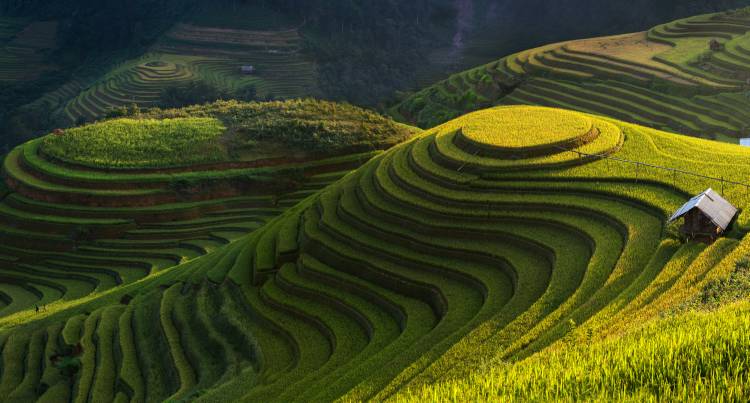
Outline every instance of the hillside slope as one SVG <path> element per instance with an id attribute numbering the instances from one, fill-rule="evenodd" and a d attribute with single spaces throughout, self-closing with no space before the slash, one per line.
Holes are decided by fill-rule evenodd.
<path id="1" fill-rule="evenodd" d="M 602 3 L 595 0 L 572 0 L 559 4 L 536 0 L 519 3 L 507 0 L 418 0 L 410 2 L 330 2 L 326 0 L 294 0 L 278 2 L 263 0 L 221 0 L 206 2 L 191 0 L 136 0 L 126 3 L 103 3 L 90 0 L 71 2 L 38 0 L 21 2 L 0 3 L 0 132 L 0 148 L 5 150 L 51 130 L 101 118 L 108 108 L 136 104 L 143 108 L 158 105 L 181 106 L 221 99 L 258 100 L 312 96 L 380 107 L 406 92 L 428 85 L 452 73 L 491 61 L 497 57 L 551 41 L 641 30 L 661 21 L 693 14 L 747 5 L 750 0 L 664 0 L 655 5 L 647 0 Z M 250 65 L 256 66 L 255 75 L 241 75 L 240 67 Z"/>
<path id="2" fill-rule="evenodd" d="M 0 317 L 50 304 L 69 303 L 131 283 L 210 252 L 258 228 L 293 205 L 331 183 L 382 150 L 411 136 L 412 130 L 373 113 L 349 106 L 317 101 L 294 101 L 266 103 L 223 102 L 185 109 L 157 111 L 153 114 L 112 120 L 52 134 L 17 147 L 2 162 L 3 187 L 0 198 Z"/>
<path id="3" fill-rule="evenodd" d="M 559 107 L 594 113 L 669 131 L 732 142 L 750 135 L 750 116 L 745 112 L 750 103 L 747 93 L 750 76 L 750 48 L 745 45 L 750 38 L 750 10 L 744 9 L 721 13 L 697 16 L 658 26 L 646 32 L 553 44 L 515 54 L 483 66 L 455 75 L 410 97 L 392 109 L 394 116 L 422 127 L 431 127 L 469 111 L 494 105 L 527 104 Z"/>
<path id="4" fill-rule="evenodd" d="M 594 115 L 537 107 L 502 107 L 469 114 L 425 132 L 381 154 L 320 192 L 314 193 L 257 230 L 209 254 L 82 301 L 53 304 L 48 312 L 23 311 L 0 318 L 3 363 L 0 390 L 11 400 L 160 401 L 165 399 L 207 401 L 311 401 L 385 399 L 422 388 L 439 380 L 460 377 L 486 360 L 515 361 L 570 339 L 598 339 L 626 332 L 691 298 L 710 281 L 728 276 L 750 252 L 747 211 L 743 211 L 730 234 L 711 245 L 678 242 L 673 227 L 664 225 L 669 215 L 693 194 L 713 185 L 738 207 L 748 206 L 747 185 L 730 185 L 750 175 L 749 149 L 671 134 Z M 738 378 L 710 376 L 702 387 L 687 385 L 711 401 L 729 390 L 747 398 Z M 45 360 L 56 350 L 81 366 L 66 372 Z M 724 179 L 724 183 L 656 169 L 653 164 Z M 739 358 L 731 349 L 719 368 Z M 554 379 L 558 366 L 545 376 Z"/>
<path id="5" fill-rule="evenodd" d="M 302 52 L 302 39 L 296 27 L 285 21 L 278 21 L 274 27 L 269 27 L 268 20 L 277 16 L 264 9 L 254 8 L 253 19 L 245 19 L 242 29 L 230 28 L 223 25 L 204 25 L 212 23 L 219 24 L 216 20 L 199 20 L 194 23 L 178 23 L 164 34 L 144 55 L 121 63 L 62 103 L 55 105 L 53 109 L 69 124 L 79 121 L 92 121 L 103 117 L 109 109 L 136 104 L 142 108 L 161 106 L 168 102 L 165 93 L 168 89 L 183 88 L 192 84 L 201 83 L 215 89 L 224 98 L 248 98 L 244 95 L 249 91 L 259 99 L 277 98 L 284 99 L 321 95 L 317 85 L 316 70 L 313 59 Z M 241 72 L 241 66 L 253 66 L 255 70 L 250 76 Z M 261 30 L 254 27 L 266 28 Z"/>
<path id="6" fill-rule="evenodd" d="M 744 302 L 713 312 L 697 312 L 657 321 L 620 339 L 592 343 L 588 340 L 564 343 L 560 349 L 543 352 L 532 358 L 512 365 L 497 363 L 470 370 L 469 375 L 424 386 L 420 390 L 400 394 L 393 400 L 414 402 L 483 401 L 498 399 L 505 401 L 547 401 L 551 395 L 561 401 L 648 401 L 654 399 L 670 401 L 702 401 L 711 400 L 742 401 L 747 399 L 748 369 L 748 335 L 750 331 L 750 307 Z M 555 377 L 539 377 L 540 374 L 555 374 Z M 701 386 L 697 379 L 709 379 Z"/>

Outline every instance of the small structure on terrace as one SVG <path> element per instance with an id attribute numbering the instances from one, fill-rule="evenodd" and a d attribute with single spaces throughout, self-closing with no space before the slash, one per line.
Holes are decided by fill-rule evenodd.
<path id="1" fill-rule="evenodd" d="M 246 75 L 250 75 L 254 74 L 256 70 L 254 66 L 252 65 L 243 65 L 240 67 L 240 71 L 241 73 Z"/>
<path id="2" fill-rule="evenodd" d="M 713 190 L 710 188 L 702 193 L 692 198 L 673 214 L 668 222 L 671 223 L 680 218 L 684 217 L 684 222 L 679 231 L 688 238 L 701 241 L 712 242 L 724 233 L 731 224 L 739 210 Z"/>
<path id="3" fill-rule="evenodd" d="M 716 39 L 711 39 L 709 42 L 709 47 L 711 51 L 718 52 L 723 50 L 724 49 L 724 45 Z"/>

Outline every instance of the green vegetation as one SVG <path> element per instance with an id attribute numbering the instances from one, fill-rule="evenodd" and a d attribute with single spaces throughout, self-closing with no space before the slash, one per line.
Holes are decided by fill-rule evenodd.
<path id="1" fill-rule="evenodd" d="M 401 142 L 413 134 L 415 129 L 397 123 L 376 113 L 352 105 L 307 99 L 299 100 L 256 103 L 220 102 L 203 106 L 194 106 L 176 110 L 172 109 L 151 111 L 144 116 L 163 117 L 204 116 L 216 116 L 223 120 L 233 133 L 227 138 L 234 153 L 246 148 L 252 149 L 259 142 L 277 142 L 283 144 L 285 153 L 289 151 L 306 152 L 332 152 L 339 149 L 354 148 L 372 149 Z"/>
<path id="2" fill-rule="evenodd" d="M 420 0 L 407 3 L 330 2 L 322 0 L 248 1 L 222 0 L 205 3 L 194 0 L 133 0 L 128 8 L 116 3 L 36 1 L 0 3 L 0 131 L 4 133 L 0 148 L 10 148 L 59 127 L 68 127 L 102 119 L 110 110 L 136 103 L 139 107 L 178 106 L 221 99 L 264 100 L 315 96 L 378 107 L 454 72 L 491 61 L 499 56 L 565 37 L 632 31 L 679 16 L 747 4 L 747 0 L 694 1 L 664 0 L 654 8 L 646 0 L 601 6 L 593 0 L 585 0 L 581 8 L 595 7 L 601 18 L 590 18 L 561 3 L 549 4 L 541 0 L 510 6 L 501 13 L 495 0 L 475 0 L 457 8 L 454 0 Z M 242 74 L 240 68 L 249 65 L 256 67 L 253 75 Z M 465 98 L 466 103 L 483 100 L 472 93 Z M 534 11 L 541 7 L 549 12 L 541 14 Z M 463 87 L 460 80 L 451 79 L 454 84 Z"/>
<path id="3" fill-rule="evenodd" d="M 42 144 L 40 151 L 53 158 L 89 166 L 120 168 L 150 168 L 192 165 L 202 163 L 222 161 L 226 159 L 226 151 L 220 146 L 219 137 L 226 129 L 218 119 L 206 118 L 180 118 L 159 120 L 151 119 L 117 119 L 67 130 L 61 135 L 54 135 L 46 137 Z"/>
<path id="4" fill-rule="evenodd" d="M 448 79 L 418 92 L 392 108 L 391 113 L 400 119 L 425 127 L 431 127 L 471 111 L 495 105 L 525 104 L 558 107 L 602 115 L 659 129 L 737 143 L 737 137 L 747 137 L 750 126 L 750 116 L 737 111 L 746 109 L 748 101 L 746 95 L 750 52 L 744 49 L 750 29 L 745 9 L 688 18 L 657 26 L 647 32 L 558 43 L 520 52 L 483 66 L 453 75 Z M 721 49 L 711 49 L 710 41 L 715 41 Z M 734 102 L 725 102 L 729 96 Z"/>
<path id="5" fill-rule="evenodd" d="M 641 172 L 638 184 L 635 171 L 609 162 L 573 159 L 563 171 L 538 170 L 534 161 L 557 160 L 559 152 L 501 163 L 499 158 L 482 157 L 451 140 L 457 128 L 491 122 L 490 114 L 495 113 L 498 121 L 514 107 L 469 115 L 432 130 L 376 159 L 342 182 L 328 189 L 315 204 L 300 212 L 305 224 L 298 237 L 306 241 L 298 247 L 302 264 L 310 259 L 326 262 L 329 268 L 362 278 L 377 286 L 397 287 L 387 281 L 386 273 L 438 290 L 446 301 L 434 300 L 429 292 L 410 291 L 430 306 L 442 325 L 422 337 L 433 345 L 391 362 L 391 366 L 404 365 L 403 370 L 382 373 L 362 368 L 364 373 L 375 373 L 347 393 L 344 399 L 383 398 L 402 390 L 410 390 L 446 377 L 461 377 L 485 356 L 503 360 L 526 356 L 549 345 L 590 333 L 603 338 L 616 324 L 610 315 L 647 290 L 654 277 L 641 270 L 653 259 L 652 270 L 658 271 L 675 249 L 656 249 L 664 219 L 693 188 L 701 186 L 686 178 L 676 179 Z M 648 146 L 675 151 L 668 145 L 684 139 L 639 127 L 616 123 L 617 130 L 628 133 L 617 157 L 662 159 Z M 722 262 L 733 259 L 737 241 L 725 243 L 694 265 L 703 280 L 712 269 L 723 270 Z M 677 303 L 666 296 L 696 293 L 698 283 L 676 281 L 669 287 L 659 287 L 659 303 L 665 310 Z M 502 137 L 521 138 L 513 128 L 533 127 L 539 116 L 523 124 L 494 125 L 496 130 L 482 133 L 495 144 L 504 144 Z M 257 243 L 258 259 L 269 231 L 288 239 L 287 222 L 299 220 L 293 215 L 278 225 L 271 224 L 248 243 Z M 254 266 L 254 285 L 277 281 L 267 275 L 273 265 Z M 513 293 L 492 275 L 490 267 L 508 267 Z M 606 128 L 609 123 L 581 114 L 578 119 L 591 122 L 595 128 Z M 529 133 L 528 148 L 552 140 Z M 537 109 L 550 122 L 558 122 L 557 111 Z M 607 136 L 594 138 L 580 147 L 590 147 L 606 141 Z M 239 283 L 246 281 L 242 269 L 229 272 Z M 744 189 L 737 189 L 732 200 L 744 204 Z M 643 320 L 658 316 L 658 312 L 644 309 Z M 724 146 L 703 142 L 694 146 L 709 149 Z M 687 154 L 677 154 L 674 161 L 695 164 L 684 159 Z M 570 337 L 570 322 L 581 324 Z M 506 259 L 481 270 L 494 258 Z M 577 249 L 577 241 L 594 249 Z M 744 150 L 732 147 L 733 152 L 746 156 Z M 361 268 L 355 272 L 346 268 L 353 265 Z M 494 167 L 516 168 L 502 172 Z M 524 113 L 513 115 L 522 122 Z M 544 256 L 559 257 L 544 262 Z M 596 178 L 596 185 L 585 178 Z M 564 183 L 554 179 L 562 175 Z"/>
<path id="6" fill-rule="evenodd" d="M 747 11 L 700 16 L 659 26 L 648 32 L 544 46 L 452 77 L 394 107 L 393 114 L 434 127 L 423 132 L 352 105 L 310 100 L 247 103 L 224 101 L 176 109 L 154 108 L 165 94 L 181 102 L 211 79 L 224 91 L 267 91 L 268 75 L 226 78 L 245 52 L 275 50 L 279 57 L 302 57 L 300 28 L 333 34 L 351 27 L 328 23 L 350 19 L 377 30 L 376 11 L 391 11 L 395 3 L 362 6 L 356 16 L 348 5 L 328 19 L 320 19 L 319 1 L 279 3 L 263 24 L 285 30 L 260 31 L 234 25 L 252 14 L 245 4 L 224 30 L 199 25 L 221 20 L 219 14 L 194 17 L 172 27 L 153 47 L 154 53 L 126 63 L 67 104 L 68 120 L 97 119 L 103 112 L 113 119 L 50 134 L 12 149 L 3 159 L 0 197 L 0 394 L 10 401 L 211 401 L 620 400 L 748 400 L 748 285 L 750 149 L 671 133 L 660 128 L 719 138 L 741 135 L 746 116 L 743 76 Z M 728 232 L 711 244 L 685 242 L 667 219 L 686 199 L 711 186 L 741 210 Z M 306 29 L 285 19 L 294 5 L 311 14 Z M 417 19 L 427 10 L 418 2 L 407 7 Z M 345 43 L 331 47 L 328 58 L 350 45 Z M 420 31 L 392 30 L 410 38 Z M 697 43 L 719 38 L 703 51 Z M 325 63 L 326 75 L 340 71 Z"/>
<path id="7" fill-rule="evenodd" d="M 747 256 L 735 262 L 735 268 L 727 278 L 715 279 L 707 283 L 694 300 L 688 302 L 679 308 L 679 310 L 684 310 L 688 308 L 694 308 L 711 310 L 725 304 L 743 300 L 750 296 L 750 264 Z"/>
<path id="8" fill-rule="evenodd" d="M 319 95 L 314 61 L 302 51 L 302 38 L 292 24 L 266 5 L 242 5 L 243 12 L 226 12 L 235 18 L 252 13 L 253 18 L 242 18 L 243 24 L 235 29 L 207 24 L 225 21 L 229 24 L 230 18 L 213 18 L 233 7 L 222 2 L 211 3 L 210 12 L 195 9 L 200 5 L 192 1 L 167 1 L 157 5 L 142 1 L 127 11 L 118 6 L 95 6 L 91 4 L 17 4 L 0 6 L 12 15 L 23 15 L 29 18 L 0 18 L 0 82 L 2 98 L 0 114 L 0 128 L 6 135 L 2 147 L 10 147 L 58 127 L 68 127 L 104 118 L 112 110 L 135 104 L 142 108 L 158 106 L 178 106 L 222 99 L 261 100 Z M 253 65 L 256 69 L 254 75 L 243 75 L 239 68 L 244 65 Z M 21 34 L 5 47 L 5 39 L 22 30 Z M 28 22 L 35 18 L 42 18 L 43 22 Z M 175 24 L 181 20 L 195 24 Z"/>
<path id="9" fill-rule="evenodd" d="M 191 84 L 195 79 L 193 74 L 184 64 L 163 62 L 157 63 L 139 59 L 140 60 L 126 62 L 97 82 L 92 84 L 87 88 L 80 88 L 76 97 L 56 105 L 56 110 L 52 113 L 62 115 L 60 120 L 67 121 L 67 124 L 93 121 L 104 117 L 114 109 L 134 104 L 140 107 L 147 107 L 158 106 L 165 91 Z"/>
<path id="10" fill-rule="evenodd" d="M 461 133 L 467 140 L 497 148 L 531 148 L 553 144 L 566 143 L 573 141 L 588 133 L 592 130 L 592 123 L 588 119 L 576 114 L 569 114 L 562 112 L 552 113 L 548 110 L 536 108 L 515 108 L 502 110 L 488 110 L 466 118 L 467 123 L 457 122 L 461 127 Z M 503 133 L 496 133 L 499 127 L 503 129 Z"/>
<path id="11" fill-rule="evenodd" d="M 375 113 L 351 105 L 306 99 L 301 100 L 252 103 L 225 101 L 178 109 L 152 109 L 142 112 L 138 109 L 124 111 L 133 117 L 109 120 L 63 131 L 46 137 L 37 151 L 48 157 L 83 166 L 112 169 L 139 168 L 168 168 L 210 163 L 249 162 L 261 158 L 282 158 L 293 160 L 289 153 L 294 151 L 298 156 L 313 155 L 334 155 L 348 152 L 374 150 L 398 143 L 411 136 L 414 130 Z M 34 151 L 27 158 L 36 159 Z"/>
<path id="12" fill-rule="evenodd" d="M 102 118 L 112 110 L 135 104 L 142 108 L 161 106 L 171 107 L 210 102 L 220 99 L 240 99 L 250 101 L 258 99 L 293 98 L 320 94 L 315 86 L 314 65 L 301 52 L 301 38 L 296 30 L 290 29 L 275 31 L 229 30 L 183 24 L 179 24 L 162 37 L 149 53 L 137 58 L 125 61 L 91 84 L 55 112 L 68 122 L 91 121 Z M 255 72 L 250 75 L 242 74 L 241 66 L 253 66 Z"/>
<path id="13" fill-rule="evenodd" d="M 126 118 L 114 119 L 52 134 L 15 148 L 3 161 L 3 183 L 0 187 L 0 271 L 4 280 L 0 290 L 0 313 L 5 316 L 56 301 L 64 305 L 140 281 L 211 252 L 255 230 L 296 203 L 336 180 L 377 154 L 379 149 L 419 131 L 354 107 L 310 100 L 257 104 L 225 102 L 182 110 L 152 110 Z M 318 122 L 338 110 L 333 129 L 308 123 L 309 133 L 295 132 L 313 139 L 319 133 L 345 137 L 312 153 L 299 152 L 292 156 L 281 153 L 287 145 L 285 139 L 263 134 L 259 127 L 254 133 L 264 139 L 251 147 L 246 135 L 244 154 L 228 136 L 239 136 L 240 125 L 261 115 L 275 123 L 274 130 L 283 131 L 284 124 L 298 128 L 306 122 Z"/>
<path id="14" fill-rule="evenodd" d="M 654 397 L 745 400 L 747 367 L 743 351 L 746 304 L 719 309 L 716 321 L 703 332 L 687 332 L 714 319 L 683 311 L 705 295 L 725 295 L 710 307 L 740 299 L 749 248 L 747 211 L 743 210 L 731 234 L 710 245 L 682 244 L 666 220 L 689 196 L 717 183 L 645 167 L 650 163 L 738 181 L 750 174 L 750 151 L 738 146 L 685 137 L 589 114 L 539 107 L 519 106 L 486 109 L 440 125 L 377 155 L 352 173 L 338 166 L 343 162 L 355 166 L 364 161 L 354 156 L 310 161 L 294 189 L 259 189 L 226 199 L 194 200 L 189 187 L 178 186 L 181 197 L 142 205 L 141 200 L 163 198 L 164 172 L 98 174 L 33 158 L 33 143 L 8 155 L 5 173 L 10 174 L 7 216 L 19 217 L 13 235 L 40 241 L 70 226 L 57 227 L 63 218 L 92 221 L 78 234 L 75 249 L 51 253 L 33 264 L 28 256 L 44 245 L 4 246 L 1 253 L 19 262 L 0 267 L 13 282 L 3 283 L 0 329 L 4 363 L 39 354 L 34 335 L 49 328 L 62 329 L 67 344 L 82 346 L 81 366 L 72 383 L 47 375 L 49 388 L 32 396 L 95 395 L 104 399 L 194 399 L 198 401 L 469 400 L 499 395 L 508 399 L 646 399 Z M 218 118 L 230 129 L 233 120 L 217 117 L 217 110 L 234 111 L 240 120 L 268 112 L 221 103 L 209 107 L 145 113 L 144 118 L 197 119 Z M 36 367 L 4 365 L 0 387 L 19 396 L 27 392 Z M 726 185 L 722 195 L 743 209 L 749 201 L 745 187 Z M 559 148 L 640 161 L 642 166 L 582 156 Z M 256 172 L 279 181 L 287 170 L 267 166 Z M 137 262 L 182 257 L 152 268 Z M 66 196 L 65 213 L 50 199 Z M 37 314 L 32 305 L 46 303 L 50 311 Z M 99 233 L 116 225 L 125 227 L 104 237 Z M 296 111 L 285 116 L 302 120 L 306 115 Z M 654 322 L 666 314 L 678 317 Z M 135 190 L 124 185 L 142 183 Z"/>
<path id="15" fill-rule="evenodd" d="M 588 345 L 572 346 L 542 353 L 517 364 L 488 363 L 460 379 L 443 381 L 416 391 L 396 396 L 394 401 L 483 401 L 495 399 L 506 401 L 531 401 L 553 399 L 566 401 L 595 400 L 639 401 L 660 400 L 682 401 L 705 400 L 737 401 L 747 399 L 748 363 L 747 349 L 750 307 L 746 302 L 724 308 L 714 313 L 689 313 L 676 318 L 661 320 L 620 339 Z"/>

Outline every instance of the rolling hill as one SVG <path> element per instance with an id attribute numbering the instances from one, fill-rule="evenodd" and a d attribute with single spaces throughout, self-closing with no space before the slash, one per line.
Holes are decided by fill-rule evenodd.
<path id="1" fill-rule="evenodd" d="M 177 125 L 199 126 L 206 137 L 235 132 L 245 141 L 262 139 L 252 125 L 243 128 L 217 112 L 164 111 L 158 116 L 100 123 L 102 132 L 85 127 L 18 147 L 5 160 L 6 183 L 12 192 L 2 202 L 23 222 L 41 226 L 20 249 L 33 247 L 53 235 L 61 220 L 136 220 L 137 229 L 124 222 L 92 222 L 87 236 L 95 239 L 31 268 L 27 261 L 5 264 L 4 307 L 0 321 L 1 362 L 0 393 L 11 401 L 327 401 L 453 399 L 506 395 L 519 400 L 553 396 L 574 399 L 650 398 L 673 396 L 734 400 L 746 398 L 747 362 L 743 348 L 746 304 L 721 309 L 718 322 L 695 313 L 637 330 L 745 266 L 750 252 L 747 211 L 743 210 L 729 234 L 710 245 L 681 242 L 667 218 L 692 195 L 713 186 L 740 209 L 747 206 L 750 149 L 692 138 L 582 112 L 532 106 L 505 106 L 473 112 L 415 135 L 352 170 L 302 171 L 308 181 L 295 191 L 277 193 L 284 207 L 270 211 L 256 200 L 186 220 L 181 213 L 197 205 L 183 200 L 164 200 L 149 208 L 142 203 L 162 197 L 163 187 L 136 144 L 114 142 L 128 158 L 92 160 L 75 136 L 117 136 L 133 124 L 148 125 L 158 132 Z M 250 224 L 211 251 L 137 274 L 118 268 L 122 254 L 160 260 L 191 241 L 166 245 L 184 233 L 207 227 L 209 235 L 221 238 L 223 218 Z M 587 370 L 590 388 L 576 388 L 570 378 L 548 383 L 570 368 L 587 369 L 613 359 L 607 352 L 634 357 L 612 378 Z M 371 117 L 385 142 L 417 132 Z M 695 371 L 680 371 L 657 342 L 677 338 L 683 347 L 680 363 Z M 179 167 L 193 157 L 190 148 L 179 148 L 180 160 L 166 159 L 159 175 L 179 175 Z M 98 228 L 123 231 L 107 242 L 94 237 Z M 190 170 L 216 185 L 216 170 Z M 721 350 L 720 359 L 703 359 L 707 346 Z M 710 330 L 685 338 L 688 327 L 701 325 Z M 632 380 L 634 372 L 652 375 L 649 384 Z M 342 107 L 328 104 L 321 108 L 335 118 Z M 186 143 L 178 136 L 169 147 L 203 147 Z M 7 225 L 9 232 L 29 234 L 32 229 Z M 104 256 L 99 269 L 84 257 Z M 171 195 L 203 196 L 212 192 L 178 192 Z M 311 162 L 312 167 L 327 167 L 331 159 Z M 351 132 L 357 127 L 341 123 L 339 133 Z M 262 186 L 251 185 L 253 195 L 264 196 Z M 342 157 L 353 167 L 362 157 Z M 72 263 L 67 270 L 54 263 L 61 259 Z M 236 130 L 213 132 L 219 123 Z M 153 223 L 153 208 L 165 222 Z M 124 175 L 117 164 L 137 170 Z M 227 154 L 238 163 L 248 156 Z M 205 150 L 208 157 L 228 150 Z M 29 308 L 46 303 L 41 313 Z M 737 331 L 723 333 L 723 323 Z"/>
<path id="2" fill-rule="evenodd" d="M 750 81 L 749 66 L 750 10 L 740 10 L 697 16 L 657 26 L 645 32 L 552 44 L 514 54 L 488 64 L 452 76 L 411 96 L 391 109 L 392 114 L 402 120 L 423 127 L 431 127 L 470 111 L 497 105 L 525 104 L 558 107 L 607 116 L 664 130 L 736 143 L 738 138 L 750 137 L 750 116 L 746 112 L 750 99 L 747 95 Z"/>

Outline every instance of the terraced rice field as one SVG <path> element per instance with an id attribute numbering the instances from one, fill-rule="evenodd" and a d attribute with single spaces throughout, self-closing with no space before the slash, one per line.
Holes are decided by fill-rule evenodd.
<path id="1" fill-rule="evenodd" d="M 57 159 L 44 151 L 41 145 L 44 139 L 37 139 L 14 150 L 4 161 L 3 172 L 5 185 L 0 193 L 0 266 L 0 315 L 5 316 L 37 306 L 75 300 L 136 282 L 167 268 L 189 261 L 225 245 L 258 228 L 293 204 L 338 178 L 370 157 L 372 152 L 304 162 L 292 162 L 267 168 L 252 162 L 232 164 L 231 169 L 220 164 L 178 167 L 167 173 L 159 169 L 99 169 Z M 285 178 L 293 171 L 296 178 L 294 182 Z"/>
<path id="2" fill-rule="evenodd" d="M 745 10 L 699 16 L 658 26 L 646 32 L 553 44 L 515 54 L 483 66 L 453 76 L 416 94 L 392 109 L 392 115 L 423 127 L 430 127 L 470 111 L 496 105 L 529 104 L 564 108 L 602 115 L 678 133 L 733 142 L 749 135 L 750 122 L 744 114 L 736 112 L 750 107 L 750 98 L 746 96 L 750 68 L 750 53 L 743 48 L 750 37 L 750 14 Z M 710 50 L 710 40 L 719 41 L 722 50 Z M 725 101 L 728 96 L 735 100 L 731 105 Z"/>
<path id="3" fill-rule="evenodd" d="M 749 77 L 747 59 L 748 53 L 746 45 L 749 37 L 750 23 L 748 10 L 741 10 L 734 13 L 727 13 L 693 17 L 658 26 L 648 32 L 649 39 L 673 46 L 673 50 L 657 57 L 658 61 L 667 64 L 671 64 L 688 73 L 730 86 L 744 86 Z M 723 49 L 715 51 L 706 51 L 700 52 L 700 57 L 686 58 L 697 45 L 701 37 L 704 41 L 715 40 L 723 45 Z"/>
<path id="4" fill-rule="evenodd" d="M 572 338 L 602 338 L 651 319 L 696 293 L 707 281 L 727 275 L 750 250 L 750 242 L 742 234 L 749 224 L 746 211 L 738 219 L 736 238 L 723 238 L 711 246 L 678 243 L 664 222 L 691 195 L 716 184 L 566 151 L 637 160 L 739 180 L 750 175 L 750 151 L 736 146 L 679 136 L 594 115 L 534 107 L 503 107 L 464 116 L 428 131 L 376 157 L 346 176 L 336 173 L 312 176 L 304 187 L 283 197 L 269 219 L 254 218 L 271 207 L 252 198 L 198 221 L 184 217 L 192 210 L 220 201 L 185 202 L 174 200 L 150 208 L 141 203 L 163 197 L 163 188 L 145 172 L 138 186 L 125 185 L 116 174 L 97 181 L 72 167 L 57 165 L 34 153 L 34 142 L 14 151 L 4 163 L 12 191 L 2 204 L 16 217 L 27 215 L 12 235 L 34 231 L 25 222 L 44 226 L 29 243 L 14 248 L 34 248 L 58 229 L 51 216 L 90 221 L 91 229 L 119 230 L 110 240 L 98 240 L 36 264 L 40 271 L 7 272 L 18 286 L 5 285 L 9 303 L 0 319 L 3 370 L 0 391 L 12 400 L 141 401 L 192 399 L 199 401 L 309 401 L 385 399 L 464 374 L 486 359 L 517 360 Z M 205 255 L 168 268 L 129 272 L 109 262 L 106 271 L 83 271 L 92 264 L 69 256 L 119 256 L 159 259 L 190 247 L 233 231 L 238 222 L 258 229 Z M 80 370 L 69 380 L 43 358 L 66 345 L 81 345 Z M 96 277 L 108 291 L 88 299 L 52 302 L 70 293 L 78 277 Z M 749 205 L 746 188 L 726 186 L 723 195 L 740 208 Z M 51 303 L 51 313 L 13 312 L 41 301 Z M 120 219 L 127 203 L 135 222 L 101 222 Z M 59 276 L 63 262 L 71 262 L 75 275 Z M 175 223 L 155 219 L 171 215 Z"/>
<path id="5" fill-rule="evenodd" d="M 291 28 L 269 31 L 238 29 L 224 29 L 186 24 L 178 24 L 155 46 L 155 51 L 168 54 L 194 57 L 191 66 L 206 80 L 231 90 L 237 90 L 253 83 L 261 95 L 272 94 L 283 99 L 317 94 L 315 66 L 308 57 L 302 54 L 302 39 L 297 29 Z M 240 67 L 244 65 L 252 65 L 258 71 L 252 76 L 241 75 Z"/>
<path id="6" fill-rule="evenodd" d="M 105 115 L 108 109 L 135 103 L 141 107 L 146 108 L 160 105 L 162 93 L 166 88 L 185 85 L 191 82 L 203 81 L 230 93 L 238 93 L 252 84 L 260 97 L 296 98 L 317 94 L 315 66 L 301 53 L 301 38 L 295 29 L 276 31 L 255 31 L 202 27 L 186 24 L 178 24 L 153 47 L 151 52 L 135 60 L 125 62 L 68 100 L 63 110 L 64 114 L 71 123 L 83 118 L 89 121 L 95 120 Z M 244 76 L 239 69 L 244 65 L 255 66 L 256 74 Z M 64 88 L 48 97 L 52 100 L 69 95 Z"/>
<path id="7" fill-rule="evenodd" d="M 136 104 L 144 108 L 158 106 L 160 101 L 163 90 L 171 86 L 180 86 L 196 79 L 190 69 L 184 65 L 158 60 L 143 62 L 139 61 L 134 64 L 128 63 L 109 74 L 103 79 L 84 90 L 68 102 L 63 111 L 72 123 L 82 117 L 90 121 L 104 116 L 108 109 L 132 104 Z"/>
<path id="8" fill-rule="evenodd" d="M 35 22 L 29 23 L 21 20 L 0 18 L 0 81 L 24 81 L 37 79 L 44 73 L 55 69 L 53 62 L 49 60 L 48 52 L 56 47 L 57 28 L 58 22 Z"/>
<path id="9" fill-rule="evenodd" d="M 745 400 L 747 383 L 746 364 L 728 368 L 723 361 L 728 356 L 747 362 L 748 331 L 750 331 L 747 302 L 733 305 L 714 312 L 698 312 L 658 321 L 623 338 L 591 344 L 569 345 L 564 348 L 545 352 L 511 367 L 489 366 L 476 369 L 467 377 L 442 381 L 398 396 L 395 400 L 408 402 L 435 401 L 486 401 L 495 399 L 512 401 L 523 395 L 524 400 L 543 401 L 554 395 L 558 400 L 625 401 L 648 401 L 656 398 L 670 401 L 733 400 Z M 702 390 L 694 380 L 707 378 L 714 380 L 720 377 L 728 381 L 713 391 Z M 540 373 L 555 373 L 556 377 L 539 376 Z M 711 388 L 716 382 L 709 381 L 707 387 Z"/>

